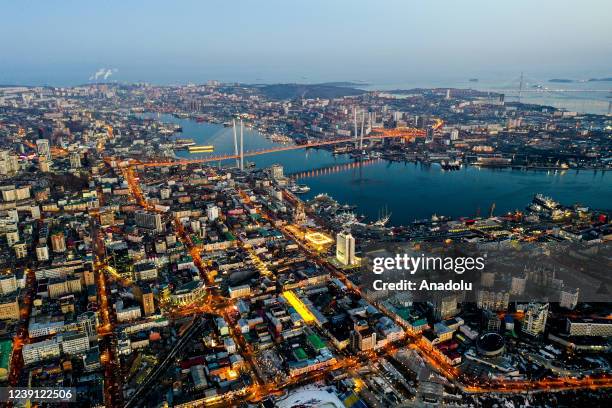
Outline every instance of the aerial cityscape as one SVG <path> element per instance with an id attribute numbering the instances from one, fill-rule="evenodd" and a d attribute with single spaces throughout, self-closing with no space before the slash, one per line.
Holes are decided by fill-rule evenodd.
<path id="1" fill-rule="evenodd" d="M 67 81 L 29 77 L 35 70 L 16 52 L 25 69 L 0 77 L 0 133 L 0 395 L 2 406 L 165 407 L 549 407 L 610 406 L 612 385 L 612 110 L 612 79 L 606 74 L 550 70 L 547 76 L 517 70 L 504 82 L 474 75 L 435 86 L 411 77 L 381 83 L 336 74 L 334 81 L 250 79 L 242 76 L 163 80 L 134 80 L 109 64 Z"/>

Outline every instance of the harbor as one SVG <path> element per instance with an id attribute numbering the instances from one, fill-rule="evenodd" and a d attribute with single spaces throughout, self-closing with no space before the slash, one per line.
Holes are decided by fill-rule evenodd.
<path id="1" fill-rule="evenodd" d="M 449 216 L 485 213 L 496 202 L 496 212 L 503 213 L 524 208 L 526 202 L 530 202 L 534 194 L 539 193 L 554 197 L 565 203 L 578 203 L 595 208 L 606 208 L 612 200 L 612 173 L 601 170 L 585 169 L 541 168 L 522 166 L 476 166 L 468 164 L 475 156 L 459 163 L 449 158 L 440 158 L 435 161 L 422 155 L 412 154 L 393 155 L 385 154 L 380 158 L 361 159 L 355 160 L 348 154 L 334 154 L 333 150 L 309 149 L 305 151 L 289 151 L 249 158 L 249 162 L 257 168 L 268 167 L 276 163 L 281 164 L 286 174 L 302 174 L 299 184 L 308 186 L 310 190 L 299 194 L 306 200 L 314 198 L 317 194 L 326 193 L 339 202 L 356 206 L 355 214 L 370 222 L 378 221 L 381 210 L 386 207 L 392 215 L 389 223 L 395 225 L 408 225 L 416 219 L 430 218 L 433 212 Z M 176 138 L 192 138 L 198 145 L 214 145 L 216 154 L 233 154 L 234 150 L 232 128 L 217 124 L 200 122 L 190 119 L 179 119 L 169 115 L 162 115 L 161 120 L 177 124 L 184 132 L 177 134 Z M 254 150 L 272 147 L 278 145 L 255 129 L 244 127 L 245 150 Z M 196 156 L 183 149 L 175 152 L 179 158 L 192 158 Z"/>

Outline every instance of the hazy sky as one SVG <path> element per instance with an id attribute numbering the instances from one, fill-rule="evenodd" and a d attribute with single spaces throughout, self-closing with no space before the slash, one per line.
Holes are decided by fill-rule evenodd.
<path id="1" fill-rule="evenodd" d="M 117 68 L 111 78 L 120 81 L 143 80 L 158 83 L 174 83 L 212 79 L 252 82 L 358 80 L 374 82 L 393 82 L 456 78 L 470 76 L 518 76 L 521 70 L 533 76 L 612 76 L 612 1 L 608 0 L 312 0 L 134 1 L 22 1 L 3 1 L 0 7 L 0 83 L 72 84 L 85 82 L 99 68 Z"/>

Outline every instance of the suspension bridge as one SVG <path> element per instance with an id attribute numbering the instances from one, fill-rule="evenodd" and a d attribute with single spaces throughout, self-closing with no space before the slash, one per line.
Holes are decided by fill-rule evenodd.
<path id="1" fill-rule="evenodd" d="M 276 146 L 269 148 L 247 151 L 243 151 L 243 143 L 242 128 L 241 126 L 240 143 L 240 149 L 236 144 L 236 148 L 233 154 L 228 154 L 212 155 L 200 158 L 171 160 L 157 160 L 145 161 L 137 159 L 130 159 L 119 164 L 122 167 L 126 166 L 149 167 L 164 167 L 194 164 L 214 163 L 229 160 L 236 159 L 238 167 L 243 168 L 244 158 L 280 152 L 336 145 L 336 144 L 353 143 L 357 146 L 365 140 L 403 139 L 411 142 L 417 138 L 425 137 L 427 133 L 425 129 L 420 129 L 405 127 L 391 129 L 375 128 L 367 135 L 346 137 L 313 141 L 302 144 L 286 145 Z M 436 129 L 442 126 L 443 121 L 439 120 L 432 128 Z M 114 159 L 107 157 L 107 162 Z"/>

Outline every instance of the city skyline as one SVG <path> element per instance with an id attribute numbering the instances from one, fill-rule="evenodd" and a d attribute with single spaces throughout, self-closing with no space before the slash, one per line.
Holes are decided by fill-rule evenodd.
<path id="1" fill-rule="evenodd" d="M 59 2 L 8 2 L 2 5 L 0 89 L 0 403 L 15 406 L 76 405 L 100 408 L 192 408 L 196 406 L 254 408 L 502 407 L 609 406 L 612 383 L 612 70 L 611 4 L 604 1 L 379 0 L 149 1 Z"/>

